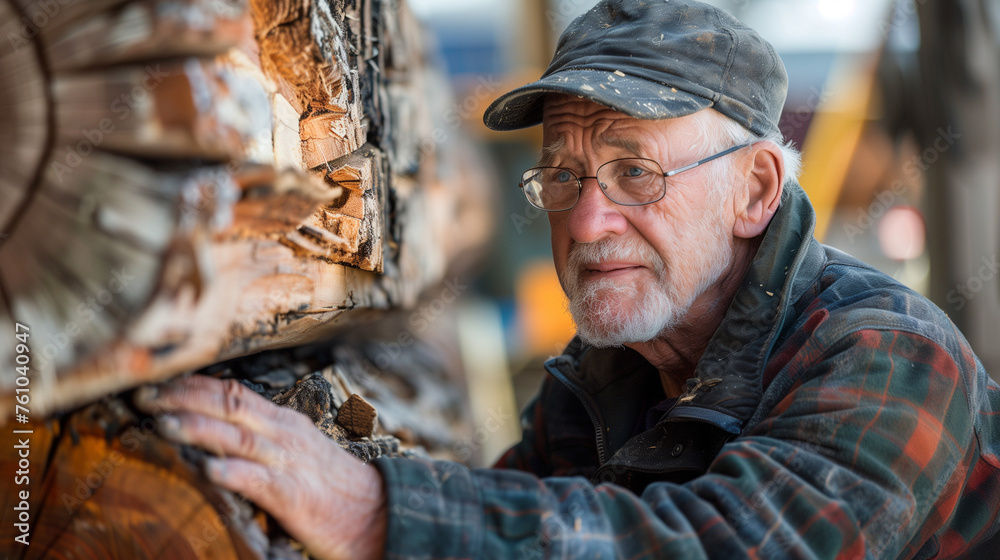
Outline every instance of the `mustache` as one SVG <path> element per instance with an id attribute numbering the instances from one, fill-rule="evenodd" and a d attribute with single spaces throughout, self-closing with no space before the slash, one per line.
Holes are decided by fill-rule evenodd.
<path id="1" fill-rule="evenodd" d="M 605 239 L 591 243 L 577 243 L 569 250 L 567 262 L 567 270 L 572 276 L 576 277 L 591 264 L 609 261 L 621 261 L 637 263 L 649 267 L 661 278 L 666 268 L 663 260 L 648 243 L 633 240 L 625 241 L 610 239 Z"/>

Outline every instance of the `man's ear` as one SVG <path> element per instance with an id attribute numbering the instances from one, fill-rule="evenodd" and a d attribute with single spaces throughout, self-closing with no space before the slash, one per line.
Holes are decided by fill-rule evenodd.
<path id="1" fill-rule="evenodd" d="M 752 159 L 746 162 L 749 169 L 744 168 L 745 184 L 737 197 L 736 216 L 733 233 L 737 237 L 749 239 L 759 236 L 764 232 L 780 203 L 785 171 L 779 148 L 773 142 L 760 142 L 752 146 Z"/>

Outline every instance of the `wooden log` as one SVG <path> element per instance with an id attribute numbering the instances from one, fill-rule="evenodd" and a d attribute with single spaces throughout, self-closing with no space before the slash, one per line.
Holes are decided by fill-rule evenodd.
<path id="1" fill-rule="evenodd" d="M 13 482 L 0 493 L 1 521 L 14 528 L 22 511 L 27 511 L 27 547 L 16 541 L 4 550 L 6 559 L 29 559 L 70 557 L 111 559 L 304 558 L 302 551 L 266 515 L 244 500 L 210 484 L 201 473 L 202 451 L 170 444 L 158 436 L 158 419 L 136 415 L 124 399 L 114 398 L 47 421 L 17 426 L 24 432 L 0 452 L 0 475 Z M 469 429 L 453 430 L 452 424 L 467 424 L 458 405 L 464 398 L 460 383 L 441 383 L 453 379 L 455 365 L 441 361 L 449 352 L 430 346 L 423 330 L 408 342 L 406 352 L 394 352 L 390 361 L 384 352 L 386 336 L 393 336 L 393 321 L 369 327 L 335 344 L 317 344 L 286 352 L 270 352 L 213 366 L 204 373 L 239 379 L 275 403 L 305 413 L 321 431 L 363 462 L 382 456 L 427 456 L 418 446 L 437 457 L 450 458 L 465 450 L 456 441 L 474 442 Z M 433 330 L 445 335 L 453 328 L 445 318 Z M 28 456 L 21 461 L 22 449 L 28 449 Z"/>
<path id="2" fill-rule="evenodd" d="M 0 57 L 0 75 L 9 77 L 0 81 L 0 129 L 6 132 L 0 136 L 0 218 L 0 244 L 9 237 L 15 217 L 22 211 L 30 196 L 47 149 L 50 115 L 45 74 L 37 47 L 24 38 L 22 42 L 12 41 L 11 50 Z M 5 37 L 21 37 L 20 11 L 12 4 L 0 1 L 0 33 Z"/>
<path id="3" fill-rule="evenodd" d="M 248 44 L 253 41 L 253 29 L 251 21 L 245 17 L 243 3 L 236 1 L 201 2 L 197 0 L 141 0 L 127 3 L 116 9 L 95 12 L 92 17 L 69 22 L 67 28 L 51 38 L 53 43 L 46 48 L 53 71 L 81 70 L 93 67 L 188 57 L 207 57 L 223 54 L 234 46 Z"/>
<path id="4" fill-rule="evenodd" d="M 150 63 L 140 66 L 116 67 L 61 76 L 52 81 L 56 111 L 56 151 L 51 165 L 61 177 L 72 171 L 74 161 L 88 158 L 93 149 L 147 158 L 168 159 L 200 158 L 217 161 L 242 160 L 251 139 L 260 131 L 271 129 L 269 99 L 263 86 L 251 77 L 241 76 L 223 63 L 191 58 L 178 62 Z"/>
<path id="5" fill-rule="evenodd" d="M 169 558 L 198 560 L 211 558 L 266 559 L 269 540 L 254 520 L 252 508 L 231 494 L 212 487 L 191 462 L 183 457 L 180 449 L 157 437 L 152 418 L 142 423 L 120 400 L 91 406 L 63 421 L 55 420 L 29 427 L 33 434 L 20 436 L 30 451 L 28 468 L 19 467 L 18 449 L 8 446 L 0 453 L 0 474 L 7 480 L 16 481 L 18 468 L 27 472 L 24 479 L 31 483 L 17 488 L 26 493 L 4 492 L 1 499 L 3 521 L 13 526 L 17 503 L 26 502 L 21 511 L 28 511 L 30 531 L 17 532 L 28 535 L 28 547 L 19 542 L 7 547 L 5 558 L 30 560 L 46 558 L 142 559 Z"/>
<path id="6" fill-rule="evenodd" d="M 301 344 L 330 336 L 370 310 L 412 305 L 420 294 L 442 279 L 457 257 L 485 244 L 488 201 L 477 197 L 489 184 L 465 155 L 450 155 L 428 114 L 448 103 L 428 86 L 419 30 L 405 6 L 375 0 L 350 4 L 290 0 L 285 2 L 197 0 L 96 0 L 63 4 L 36 29 L 21 29 L 38 11 L 28 0 L 0 0 L 0 32 L 14 34 L 18 48 L 0 59 L 0 119 L 7 133 L 0 143 L 0 336 L 16 321 L 31 327 L 33 414 L 46 415 L 90 402 L 100 396 L 256 351 Z M 15 375 L 0 367 L 0 422 L 12 415 Z M 9 336 L 0 341 L 0 364 L 12 363 L 13 346 Z M 460 133 L 447 129 L 448 143 Z"/>
<path id="7" fill-rule="evenodd" d="M 362 460 L 423 448 L 436 457 L 455 458 L 456 440 L 471 441 L 457 357 L 449 342 L 430 347 L 424 338 L 456 339 L 446 316 L 414 331 L 408 306 L 462 266 L 489 236 L 489 179 L 459 130 L 441 120 L 450 107 L 441 75 L 430 72 L 417 25 L 403 3 L 366 0 L 350 3 L 303 0 L 93 0 L 64 3 L 34 30 L 20 25 L 40 18 L 36 1 L 0 0 L 0 29 L 17 47 L 0 55 L 0 185 L 0 426 L 21 405 L 32 419 L 30 485 L 3 486 L 1 520 L 12 523 L 22 488 L 30 494 L 31 546 L 4 550 L 12 558 L 292 558 L 304 555 L 262 512 L 208 483 L 199 470 L 200 452 L 166 443 L 155 435 L 155 420 L 135 415 L 124 398 L 106 396 L 193 370 L 240 379 L 266 396 L 309 415 L 318 428 Z M 12 480 L 20 461 L 9 444 L 0 454 L 0 475 Z M 30 352 L 14 351 L 15 324 L 31 329 L 21 333 Z M 11 370 L 15 354 L 30 356 L 25 376 Z M 16 389 L 27 381 L 31 399 L 18 403 Z M 388 310 L 387 323 L 368 321 Z"/>

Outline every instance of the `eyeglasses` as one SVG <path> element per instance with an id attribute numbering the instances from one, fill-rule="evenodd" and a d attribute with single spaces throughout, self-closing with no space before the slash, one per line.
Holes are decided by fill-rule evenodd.
<path id="1" fill-rule="evenodd" d="M 598 168 L 595 176 L 577 176 L 572 170 L 556 167 L 538 167 L 527 170 L 522 176 L 519 186 L 532 206 L 548 212 L 564 211 L 573 208 L 580 198 L 583 179 L 594 178 L 607 198 L 619 205 L 636 206 L 654 203 L 662 199 L 666 192 L 666 179 L 749 146 L 749 143 L 733 147 L 693 163 L 664 173 L 656 161 L 643 158 L 623 158 L 606 162 Z"/>

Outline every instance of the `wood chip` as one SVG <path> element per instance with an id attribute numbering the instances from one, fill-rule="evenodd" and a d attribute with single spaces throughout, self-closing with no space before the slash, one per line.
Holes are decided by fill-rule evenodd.
<path id="1" fill-rule="evenodd" d="M 369 437 L 373 436 L 378 413 L 373 406 L 358 394 L 352 394 L 339 409 L 335 422 L 342 427 L 352 436 L 358 438 Z"/>

